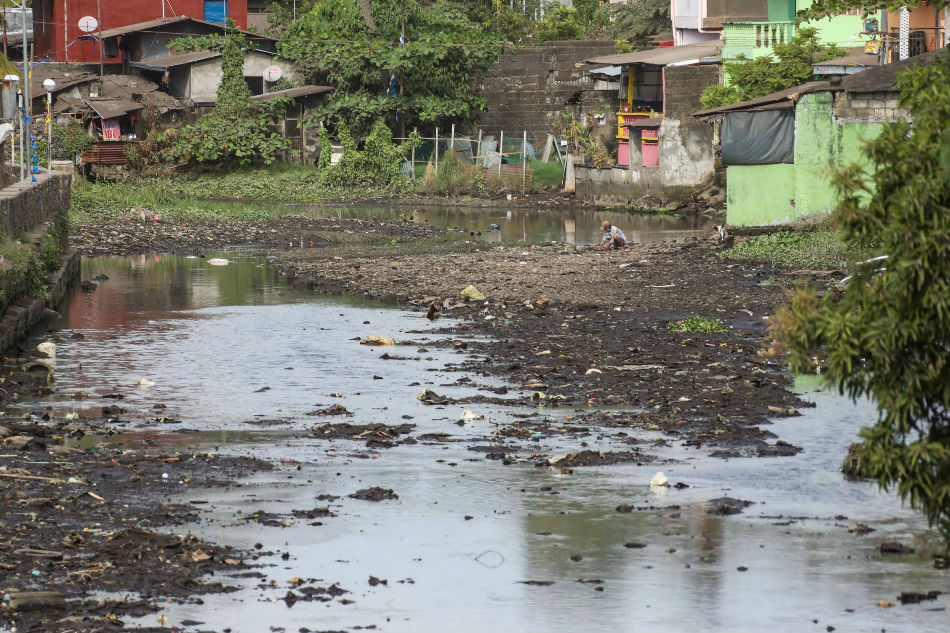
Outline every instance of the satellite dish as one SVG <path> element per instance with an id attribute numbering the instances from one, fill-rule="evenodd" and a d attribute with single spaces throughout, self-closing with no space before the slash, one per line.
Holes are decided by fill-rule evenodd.
<path id="1" fill-rule="evenodd" d="M 79 29 L 85 33 L 89 33 L 93 32 L 97 30 L 99 26 L 98 20 L 92 16 L 85 16 L 78 21 L 78 25 Z"/>
<path id="2" fill-rule="evenodd" d="M 268 82 L 273 83 L 278 81 L 281 79 L 283 72 L 280 67 L 276 66 L 270 66 L 264 70 L 263 79 Z"/>

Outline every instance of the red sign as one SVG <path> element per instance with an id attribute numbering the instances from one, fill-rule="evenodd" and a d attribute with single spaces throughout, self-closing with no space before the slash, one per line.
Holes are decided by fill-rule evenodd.
<path id="1" fill-rule="evenodd" d="M 108 141 L 117 141 L 121 140 L 120 126 L 118 118 L 113 118 L 109 119 L 103 119 L 102 124 L 103 136 L 103 140 Z"/>

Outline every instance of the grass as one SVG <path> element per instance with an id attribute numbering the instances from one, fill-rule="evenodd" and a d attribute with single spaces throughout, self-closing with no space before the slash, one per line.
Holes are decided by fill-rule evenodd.
<path id="1" fill-rule="evenodd" d="M 716 316 L 708 317 L 704 315 L 693 315 L 678 321 L 672 320 L 667 324 L 667 329 L 672 332 L 687 332 L 710 333 L 727 332 L 728 329 Z"/>
<path id="2" fill-rule="evenodd" d="M 847 243 L 840 233 L 829 231 L 817 231 L 813 232 L 782 232 L 753 237 L 740 243 L 729 249 L 719 253 L 720 257 L 764 261 L 778 267 L 798 269 L 823 270 L 840 270 L 845 268 L 850 261 L 869 257 L 873 255 L 873 250 L 870 245 L 856 245 Z"/>

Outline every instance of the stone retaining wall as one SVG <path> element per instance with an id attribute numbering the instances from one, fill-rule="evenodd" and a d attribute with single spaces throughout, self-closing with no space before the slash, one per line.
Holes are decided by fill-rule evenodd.
<path id="1" fill-rule="evenodd" d="M 580 105 L 588 115 L 598 114 L 603 107 L 608 115 L 603 129 L 605 140 L 615 145 L 616 123 L 615 112 L 620 104 L 617 90 L 595 90 L 589 71 L 593 67 L 584 63 L 585 59 L 616 53 L 615 41 L 582 40 L 551 42 L 541 46 L 510 48 L 500 56 L 496 64 L 476 87 L 476 92 L 487 100 L 488 111 L 482 114 L 480 122 L 474 129 L 475 136 L 481 129 L 485 135 L 498 137 L 499 131 L 504 130 L 506 138 L 521 139 L 524 131 L 539 153 L 542 149 L 548 134 L 553 133 L 555 121 L 566 109 L 568 105 Z"/>
<path id="2" fill-rule="evenodd" d="M 7 236 L 14 237 L 32 230 L 41 223 L 51 221 L 60 215 L 66 214 L 71 206 L 71 176 L 64 173 L 41 170 L 36 174 L 37 182 L 33 183 L 29 177 L 25 182 L 16 181 L 0 190 L 0 232 Z M 6 165 L 7 169 L 19 169 L 15 166 Z"/>
<path id="3" fill-rule="evenodd" d="M 21 184 L 17 165 L 5 165 L 3 171 L 12 176 L 14 182 L 0 190 L 0 230 L 8 238 L 17 240 L 34 253 L 29 260 L 31 265 L 46 272 L 48 264 L 44 265 L 42 247 L 45 241 L 48 249 L 51 243 L 48 233 L 58 239 L 51 244 L 66 245 L 66 217 L 71 204 L 71 174 L 42 170 L 36 174 L 36 183 L 31 178 Z M 47 279 L 41 292 L 37 292 L 32 284 L 28 287 L 22 282 L 23 276 L 14 276 L 15 269 L 5 266 L 0 274 L 7 275 L 5 308 L 0 317 L 0 352 L 5 352 L 27 336 L 36 325 L 46 318 L 49 309 L 54 308 L 62 302 L 71 283 L 79 273 L 80 254 L 74 249 L 66 249 L 60 256 L 58 268 Z M 48 254 L 54 256 L 57 249 Z"/>

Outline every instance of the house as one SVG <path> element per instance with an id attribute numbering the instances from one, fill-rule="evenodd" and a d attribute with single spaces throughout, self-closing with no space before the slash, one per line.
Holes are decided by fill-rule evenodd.
<path id="1" fill-rule="evenodd" d="M 673 28 L 674 44 L 678 46 L 718 40 L 722 38 L 723 24 L 730 22 L 757 22 L 769 20 L 769 6 L 773 3 L 768 0 L 671 0 L 670 14 Z"/>
<path id="2" fill-rule="evenodd" d="M 130 62 L 129 66 L 151 80 L 166 85 L 169 93 L 181 99 L 189 99 L 199 106 L 213 105 L 216 100 L 218 87 L 222 79 L 222 61 L 220 52 L 198 51 L 196 52 Z M 275 54 L 267 51 L 251 50 L 245 52 L 244 75 L 253 95 L 264 94 L 276 80 L 268 81 L 267 72 L 269 68 L 280 68 L 280 79 L 293 81 L 295 77 L 293 66 L 287 61 L 275 61 Z"/>
<path id="3" fill-rule="evenodd" d="M 575 168 L 576 194 L 595 198 L 614 197 L 630 199 L 652 194 L 664 198 L 679 197 L 710 179 L 714 169 L 713 134 L 708 126 L 698 125 L 692 117 L 704 88 L 719 83 L 719 41 L 687 45 L 660 47 L 644 51 L 589 58 L 587 63 L 620 68 L 619 81 L 621 108 L 616 114 L 618 151 L 617 167 L 610 169 Z M 601 68 L 592 72 L 604 74 L 605 70 Z"/>
<path id="4" fill-rule="evenodd" d="M 100 57 L 99 42 L 78 26 L 82 17 L 90 17 L 95 19 L 103 33 L 132 25 L 151 21 L 185 19 L 217 25 L 219 29 L 230 19 L 240 29 L 247 29 L 247 0 L 151 0 L 147 1 L 111 0 L 34 0 L 32 4 L 35 18 L 35 58 L 67 62 L 99 63 Z M 108 46 L 102 51 L 104 60 L 109 62 L 109 50 Z"/>
<path id="5" fill-rule="evenodd" d="M 816 29 L 818 42 L 837 46 L 852 53 L 864 51 L 870 55 L 880 55 L 880 63 L 888 63 L 945 46 L 946 11 L 936 9 L 924 3 L 912 10 L 905 10 L 908 18 L 904 32 L 905 54 L 900 56 L 900 13 L 882 11 L 878 17 L 865 17 L 864 9 L 852 9 L 840 15 L 795 24 L 796 12 L 808 10 L 813 0 L 769 0 L 767 8 L 767 18 L 763 20 L 742 20 L 732 17 L 722 23 L 723 61 L 735 60 L 740 54 L 750 59 L 770 54 L 775 45 L 789 42 L 797 29 L 807 27 Z"/>
<path id="6" fill-rule="evenodd" d="M 945 48 L 901 61 L 826 81 L 816 81 L 744 102 L 695 113 L 698 119 L 721 124 L 719 137 L 722 163 L 726 166 L 727 196 L 727 222 L 734 226 L 783 224 L 799 218 L 825 216 L 836 208 L 838 199 L 829 177 L 833 166 L 863 162 L 864 141 L 874 138 L 887 124 L 907 118 L 907 112 L 898 106 L 899 93 L 895 87 L 897 73 L 911 66 L 932 63 L 937 55 L 947 55 Z"/>

